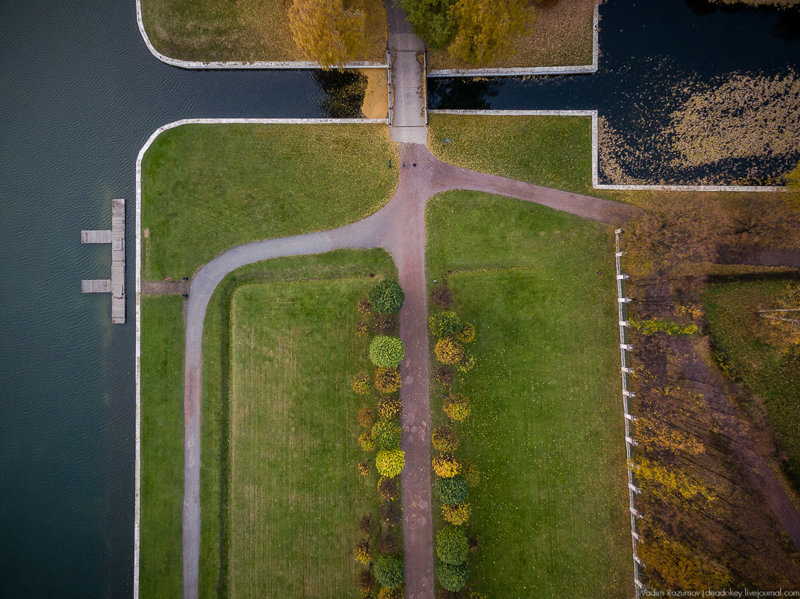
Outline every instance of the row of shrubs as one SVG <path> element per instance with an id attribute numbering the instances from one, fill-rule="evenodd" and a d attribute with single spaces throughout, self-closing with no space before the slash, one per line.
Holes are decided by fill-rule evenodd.
<path id="1" fill-rule="evenodd" d="M 403 599 L 404 565 L 402 554 L 400 479 L 405 463 L 405 453 L 401 450 L 402 430 L 399 421 L 402 411 L 402 404 L 398 394 L 402 386 L 402 379 L 398 368 L 404 357 L 404 345 L 396 334 L 397 328 L 396 315 L 403 303 L 404 295 L 399 283 L 392 280 L 383 280 L 370 289 L 367 299 L 359 300 L 357 308 L 362 317 L 356 327 L 356 334 L 361 337 L 371 338 L 368 345 L 369 359 L 376 368 L 372 373 L 360 372 L 353 377 L 351 385 L 355 393 L 371 400 L 372 405 L 362 408 L 357 415 L 362 430 L 357 441 L 368 456 L 358 464 L 359 474 L 368 478 L 372 473 L 373 462 L 378 476 L 376 487 L 381 499 L 377 522 L 373 514 L 364 514 L 359 525 L 359 537 L 353 555 L 362 566 L 358 581 L 361 597 L 367 599 Z"/>
<path id="2" fill-rule="evenodd" d="M 452 291 L 444 284 L 432 289 L 431 302 L 435 308 L 429 319 L 429 332 L 436 340 L 433 345 L 433 353 L 439 365 L 434 372 L 434 378 L 443 391 L 442 409 L 450 422 L 433 428 L 431 440 L 434 453 L 432 465 L 435 476 L 433 494 L 441 511 L 442 518 L 448 523 L 437 532 L 435 542 L 436 564 L 435 571 L 440 587 L 438 596 L 447 599 L 463 598 L 480 599 L 481 594 L 467 591 L 468 569 L 467 560 L 469 553 L 479 550 L 478 539 L 468 537 L 465 527 L 471 516 L 471 507 L 468 500 L 469 490 L 480 483 L 479 471 L 476 466 L 458 457 L 456 452 L 460 444 L 458 427 L 472 414 L 468 396 L 457 391 L 461 377 L 474 367 L 475 360 L 465 347 L 475 339 L 476 330 L 473 324 L 463 321 L 451 308 L 453 299 Z"/>

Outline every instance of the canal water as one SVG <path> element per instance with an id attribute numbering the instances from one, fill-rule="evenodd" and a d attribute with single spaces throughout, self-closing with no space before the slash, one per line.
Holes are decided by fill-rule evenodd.
<path id="1" fill-rule="evenodd" d="M 321 117 L 323 94 L 310 72 L 191 72 L 163 65 L 149 54 L 137 30 L 134 1 L 0 0 L 0 62 L 2 66 L 0 125 L 0 360 L 0 597 L 125 597 L 131 594 L 133 557 L 134 411 L 134 307 L 129 295 L 128 324 L 111 326 L 109 297 L 80 295 L 80 279 L 108 277 L 111 255 L 107 246 L 81 246 L 80 229 L 110 227 L 110 199 L 121 196 L 128 200 L 128 223 L 133 223 L 136 155 L 155 128 L 177 119 L 197 117 Z M 616 127 L 624 126 L 626 107 L 644 105 L 637 99 L 645 88 L 650 99 L 660 89 L 650 71 L 660 69 L 678 81 L 685 69 L 711 74 L 739 68 L 782 69 L 799 58 L 797 21 L 776 19 L 774 11 L 710 13 L 697 1 L 626 2 L 618 0 L 603 5 L 601 71 L 597 76 L 538 81 L 501 81 L 463 86 L 438 81 L 431 95 L 434 105 L 447 107 L 540 108 L 599 108 Z M 128 229 L 128 264 L 133 267 L 133 227 Z M 726 29 L 729 17 L 739 23 L 734 36 Z M 129 268 L 127 286 L 134 289 L 133 268 Z"/>

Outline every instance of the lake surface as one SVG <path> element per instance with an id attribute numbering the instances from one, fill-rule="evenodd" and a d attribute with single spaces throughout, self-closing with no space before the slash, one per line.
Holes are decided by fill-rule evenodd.
<path id="1" fill-rule="evenodd" d="M 134 242 L 135 160 L 141 146 L 156 128 L 174 120 L 196 117 L 320 117 L 322 93 L 309 72 L 191 72 L 163 65 L 149 54 L 137 29 L 134 1 L 0 0 L 0 56 L 2 60 L 0 178 L 0 390 L 0 597 L 123 597 L 131 594 L 133 554 L 134 422 L 134 303 L 129 292 L 128 324 L 111 326 L 109 297 L 80 295 L 80 279 L 109 277 L 110 252 L 107 246 L 81 246 L 79 230 L 110 227 L 110 199 L 123 196 L 128 202 L 128 290 L 134 290 Z M 797 23 L 786 25 L 785 41 L 769 32 L 777 26 L 774 12 L 733 13 L 741 33 L 718 32 L 709 45 L 691 33 L 696 26 L 726 27 L 727 14 L 688 10 L 683 0 L 653 2 L 610 2 L 602 7 L 600 74 L 592 77 L 486 83 L 486 90 L 438 91 L 431 96 L 437 106 L 512 108 L 598 108 L 617 124 L 626 122 L 621 110 L 634 104 L 643 84 L 653 88 L 652 65 L 667 64 L 674 80 L 686 69 L 714 73 L 734 61 L 738 68 L 780 68 L 798 59 Z M 744 37 L 760 19 L 768 24 L 753 29 L 753 37 Z"/>

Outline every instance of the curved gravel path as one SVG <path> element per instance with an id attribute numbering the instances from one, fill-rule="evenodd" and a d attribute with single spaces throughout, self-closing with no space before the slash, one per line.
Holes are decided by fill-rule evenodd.
<path id="1" fill-rule="evenodd" d="M 198 595 L 198 575 L 200 536 L 200 505 L 199 496 L 201 420 L 202 338 L 206 308 L 214 290 L 227 274 L 245 265 L 273 258 L 317 253 L 346 248 L 358 249 L 385 248 L 397 264 L 399 280 L 407 299 L 400 313 L 400 335 L 406 347 L 406 356 L 400 368 L 405 380 L 401 393 L 403 405 L 403 448 L 406 452 L 406 466 L 402 476 L 403 487 L 406 576 L 406 595 L 408 599 L 433 599 L 434 594 L 431 516 L 427 316 L 425 268 L 425 205 L 428 198 L 439 192 L 455 189 L 479 190 L 529 201 L 606 223 L 617 223 L 629 216 L 634 209 L 625 205 L 476 172 L 446 164 L 433 157 L 424 145 L 400 144 L 400 159 L 404 162 L 395 196 L 387 205 L 366 219 L 334 230 L 245 244 L 225 252 L 201 268 L 192 279 L 186 312 L 184 407 L 185 415 L 183 533 L 183 599 L 195 599 Z"/>

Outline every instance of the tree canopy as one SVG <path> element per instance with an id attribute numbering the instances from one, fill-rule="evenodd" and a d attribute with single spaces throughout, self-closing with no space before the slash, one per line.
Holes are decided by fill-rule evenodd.
<path id="1" fill-rule="evenodd" d="M 366 44 L 366 36 L 365 32 L 366 14 L 362 7 L 355 3 L 342 0 L 293 0 L 288 12 L 290 26 L 295 42 L 308 59 L 318 62 L 323 68 L 328 69 L 334 66 L 340 67 L 365 50 Z"/>

